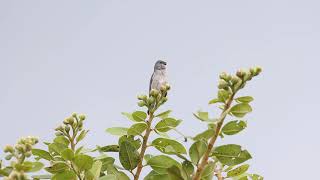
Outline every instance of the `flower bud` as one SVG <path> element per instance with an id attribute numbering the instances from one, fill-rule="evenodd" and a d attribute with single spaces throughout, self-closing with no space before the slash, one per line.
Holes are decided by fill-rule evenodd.
<path id="1" fill-rule="evenodd" d="M 26 151 L 31 151 L 32 149 L 32 145 L 30 144 L 26 144 L 25 147 Z"/>
<path id="2" fill-rule="evenodd" d="M 138 104 L 139 107 L 142 107 L 146 105 L 144 101 L 139 101 Z"/>
<path id="3" fill-rule="evenodd" d="M 14 156 L 12 154 L 10 154 L 6 156 L 5 157 L 6 160 L 12 160 L 10 159 Z"/>
<path id="4" fill-rule="evenodd" d="M 159 93 L 159 91 L 155 89 L 152 89 L 150 93 L 151 96 L 156 97 Z"/>
<path id="5" fill-rule="evenodd" d="M 141 100 L 146 101 L 147 100 L 147 96 L 145 95 L 138 95 L 137 99 L 138 97 L 138 100 Z"/>
<path id="6" fill-rule="evenodd" d="M 79 117 L 79 119 L 83 121 L 84 119 L 85 121 L 86 117 L 84 114 L 80 114 Z"/>
<path id="7" fill-rule="evenodd" d="M 236 76 L 232 76 L 231 80 L 232 84 L 236 84 L 240 81 L 242 80 L 240 78 Z"/>
<path id="8" fill-rule="evenodd" d="M 58 136 L 63 136 L 63 133 L 61 132 L 56 132 L 55 135 Z"/>
<path id="9" fill-rule="evenodd" d="M 228 84 L 225 80 L 221 79 L 219 81 L 218 87 L 219 89 L 223 89 L 229 86 L 228 85 Z"/>
<path id="10" fill-rule="evenodd" d="M 166 90 L 166 86 L 164 85 L 165 86 L 161 86 L 161 92 L 165 92 Z"/>
<path id="11" fill-rule="evenodd" d="M 57 131 L 63 131 L 64 129 L 61 125 L 56 128 L 54 129 Z"/>
<path id="12" fill-rule="evenodd" d="M 81 121 L 79 121 L 78 126 L 79 128 L 83 127 L 83 122 Z"/>
<path id="13" fill-rule="evenodd" d="M 31 151 L 27 152 L 25 154 L 26 157 L 30 157 L 32 155 Z"/>
<path id="14" fill-rule="evenodd" d="M 255 67 L 255 73 L 256 71 L 255 76 L 256 76 L 260 74 L 262 70 L 262 68 L 260 67 Z"/>
<path id="15" fill-rule="evenodd" d="M 68 123 L 69 125 L 69 118 L 65 118 L 67 119 L 64 119 L 63 123 L 67 125 Z"/>
<path id="16" fill-rule="evenodd" d="M 147 101 L 149 105 L 150 104 L 153 104 L 155 102 L 155 98 L 153 97 L 149 97 Z"/>
<path id="17" fill-rule="evenodd" d="M 166 87 L 166 91 L 168 91 L 172 88 L 171 87 L 167 82 L 165 86 Z"/>
<path id="18" fill-rule="evenodd" d="M 73 112 L 72 115 L 72 117 L 76 118 L 77 117 L 77 113 L 75 112 Z"/>
<path id="19" fill-rule="evenodd" d="M 10 153 L 14 152 L 14 148 L 12 146 L 8 145 L 6 147 L 5 145 L 4 151 L 5 153 L 10 152 Z"/>
<path id="20" fill-rule="evenodd" d="M 220 79 L 226 80 L 228 76 L 226 72 L 222 72 L 219 76 Z"/>
<path id="21" fill-rule="evenodd" d="M 70 126 L 65 126 L 65 130 L 68 134 L 70 130 Z"/>
<path id="22" fill-rule="evenodd" d="M 245 71 L 242 69 L 241 69 L 237 71 L 236 74 L 239 78 L 243 78 L 245 75 Z"/>

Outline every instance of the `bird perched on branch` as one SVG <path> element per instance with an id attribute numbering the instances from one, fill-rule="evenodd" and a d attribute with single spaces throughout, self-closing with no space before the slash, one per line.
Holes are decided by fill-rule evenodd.
<path id="1" fill-rule="evenodd" d="M 161 87 L 165 86 L 168 82 L 167 83 L 167 78 L 166 67 L 167 63 L 165 61 L 159 60 L 155 63 L 154 70 L 154 71 L 151 77 L 149 87 L 149 94 L 152 89 L 154 89 L 160 91 L 161 89 Z"/>

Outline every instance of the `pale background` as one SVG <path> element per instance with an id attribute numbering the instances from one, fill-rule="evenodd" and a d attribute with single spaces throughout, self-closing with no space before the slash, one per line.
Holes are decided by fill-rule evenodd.
<path id="1" fill-rule="evenodd" d="M 103 132 L 107 127 L 131 124 L 119 112 L 136 110 L 136 95 L 147 92 L 149 80 L 155 60 L 161 58 L 167 61 L 172 89 L 169 94 L 169 101 L 165 107 L 174 109 L 173 115 L 184 120 L 180 129 L 190 136 L 206 127 L 193 118 L 192 113 L 200 109 L 214 109 L 207 106 L 208 100 L 216 95 L 217 76 L 222 71 L 233 72 L 239 68 L 260 65 L 264 70 L 261 76 L 253 80 L 241 94 L 255 96 L 254 111 L 247 118 L 249 127 L 240 135 L 226 138 L 224 143 L 239 143 L 251 152 L 254 157 L 250 162 L 251 170 L 264 176 L 267 180 L 300 179 L 317 179 L 320 159 L 319 120 L 317 116 L 319 109 L 319 55 L 320 40 L 319 1 L 277 0 L 260 1 L 252 0 L 204 1 L 136 1 L 110 1 L 86 1 L 0 0 L 0 123 L 0 146 L 15 143 L 19 137 L 29 135 L 41 136 L 41 141 L 50 140 L 53 136 L 53 129 L 66 117 L 75 111 L 89 115 L 85 126 L 91 130 L 87 140 L 89 147 L 114 143 L 117 139 Z"/>

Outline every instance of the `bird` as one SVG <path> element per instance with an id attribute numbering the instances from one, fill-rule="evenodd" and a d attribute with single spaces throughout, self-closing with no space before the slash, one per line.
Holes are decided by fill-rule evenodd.
<path id="1" fill-rule="evenodd" d="M 164 86 L 168 83 L 167 78 L 167 74 L 166 67 L 167 63 L 165 61 L 159 60 L 155 63 L 154 67 L 154 71 L 151 77 L 149 85 L 149 95 L 152 89 L 154 89 L 158 91 L 160 91 L 162 86 Z"/>

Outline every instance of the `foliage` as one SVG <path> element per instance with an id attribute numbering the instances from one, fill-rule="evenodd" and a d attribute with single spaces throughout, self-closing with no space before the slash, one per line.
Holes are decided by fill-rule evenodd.
<path id="1" fill-rule="evenodd" d="M 221 110 L 221 114 L 217 117 L 211 118 L 208 112 L 199 111 L 193 114 L 201 122 L 207 124 L 207 128 L 192 136 L 186 136 L 177 129 L 183 121 L 172 116 L 170 110 L 158 112 L 159 107 L 165 104 L 168 99 L 167 95 L 170 89 L 170 85 L 165 85 L 159 90 L 152 89 L 148 95 L 138 95 L 138 106 L 144 108 L 130 113 L 124 112 L 123 115 L 133 123 L 128 127 L 115 127 L 107 128 L 105 132 L 118 137 L 118 143 L 100 145 L 93 149 L 88 149 L 80 145 L 89 131 L 84 129 L 85 115 L 73 114 L 64 120 L 62 124 L 55 129 L 55 138 L 50 142 L 45 142 L 47 149 L 39 149 L 32 147 L 37 143 L 37 139 L 31 137 L 20 140 L 16 146 L 8 146 L 4 148 L 7 160 L 16 159 L 11 161 L 10 165 L 5 167 L 0 162 L 0 175 L 9 180 L 20 180 L 29 179 L 26 173 L 35 172 L 43 169 L 48 173 L 41 175 L 33 175 L 32 179 L 77 180 L 120 180 L 139 179 L 154 180 L 161 179 L 186 180 L 233 179 L 244 180 L 248 179 L 257 180 L 264 179 L 260 175 L 248 173 L 250 167 L 247 163 L 252 157 L 248 150 L 237 144 L 226 144 L 218 146 L 215 144 L 217 140 L 240 133 L 247 127 L 247 121 L 242 119 L 253 110 L 250 103 L 254 100 L 249 96 L 237 97 L 237 92 L 245 87 L 247 83 L 261 72 L 261 68 L 255 67 L 248 70 L 238 70 L 235 75 L 220 73 L 217 97 L 211 100 L 208 104 L 216 104 Z M 174 132 L 184 137 L 184 141 L 192 141 L 191 146 L 187 147 L 185 143 L 171 136 Z M 147 165 L 151 169 L 143 179 L 140 173 Z M 148 153 L 152 147 L 159 152 L 152 155 Z M 32 154 L 35 161 L 26 161 Z"/>

